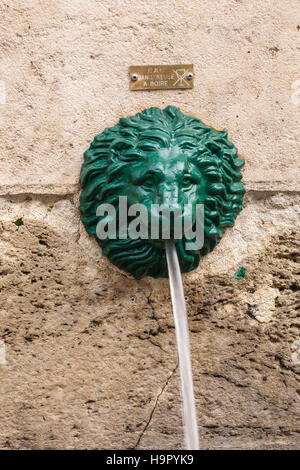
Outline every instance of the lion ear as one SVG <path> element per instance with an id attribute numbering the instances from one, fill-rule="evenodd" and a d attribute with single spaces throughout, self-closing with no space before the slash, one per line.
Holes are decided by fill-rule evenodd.
<path id="1" fill-rule="evenodd" d="M 111 160 L 114 162 L 122 161 L 126 162 L 130 162 L 135 161 L 141 158 L 143 154 L 139 150 L 135 148 L 133 144 L 132 139 L 128 138 L 120 138 L 115 140 L 112 144 L 110 148 L 110 152 Z"/>

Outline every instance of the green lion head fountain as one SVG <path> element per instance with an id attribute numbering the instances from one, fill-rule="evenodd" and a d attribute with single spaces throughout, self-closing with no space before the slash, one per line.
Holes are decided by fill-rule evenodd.
<path id="1" fill-rule="evenodd" d="M 113 264 L 139 278 L 147 275 L 155 277 L 168 277 L 164 243 L 164 233 L 160 229 L 155 239 L 149 229 L 148 236 L 132 237 L 124 234 L 124 228 L 120 222 L 120 196 L 126 197 L 127 207 L 142 203 L 153 225 L 156 220 L 160 224 L 166 213 L 171 221 L 179 214 L 182 225 L 187 219 L 192 226 L 196 220 L 196 206 L 201 204 L 204 209 L 203 228 L 204 239 L 199 249 L 188 249 L 185 231 L 180 238 L 174 236 L 171 228 L 170 237 L 174 239 L 182 273 L 196 269 L 202 256 L 211 251 L 219 242 L 226 227 L 233 225 L 236 216 L 242 209 L 242 203 L 245 190 L 240 181 L 242 176 L 239 170 L 245 163 L 238 155 L 237 148 L 228 140 L 226 132 L 213 129 L 195 117 L 185 115 L 177 107 L 169 106 L 163 110 L 153 107 L 128 118 L 121 118 L 118 124 L 96 136 L 90 147 L 84 154 L 84 161 L 81 171 L 80 182 L 83 189 L 80 199 L 80 209 L 83 222 L 88 233 L 95 236 L 103 252 Z M 104 220 L 116 228 L 115 237 L 99 238 L 97 229 L 98 223 Z M 103 204 L 112 207 L 114 211 L 99 212 L 98 208 Z M 128 225 L 133 218 L 129 212 L 126 216 Z"/>

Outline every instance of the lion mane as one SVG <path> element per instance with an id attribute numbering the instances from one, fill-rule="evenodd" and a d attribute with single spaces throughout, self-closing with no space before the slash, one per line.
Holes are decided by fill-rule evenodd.
<path id="1" fill-rule="evenodd" d="M 182 273 L 196 269 L 202 256 L 212 251 L 219 242 L 226 227 L 232 226 L 238 213 L 242 210 L 242 203 L 245 190 L 241 182 L 242 175 L 239 170 L 245 163 L 238 155 L 237 149 L 228 139 L 227 132 L 217 130 L 206 125 L 198 118 L 183 114 L 177 107 L 169 106 L 164 109 L 152 107 L 131 117 L 121 118 L 118 124 L 105 130 L 95 137 L 90 147 L 84 154 L 84 161 L 80 176 L 80 183 L 83 189 L 80 199 L 80 209 L 83 223 L 88 233 L 95 237 L 103 252 L 113 264 L 139 278 L 147 275 L 155 277 L 168 277 L 165 250 L 152 244 L 146 239 L 97 239 L 96 228 L 100 218 L 95 214 L 99 205 L 105 203 L 113 204 L 118 213 L 119 196 L 126 195 L 128 188 L 128 164 L 134 168 L 134 164 L 138 159 L 142 159 L 147 151 L 169 147 L 175 144 L 188 154 L 208 183 L 204 202 L 204 244 L 199 251 L 188 251 L 185 247 L 185 236 L 176 245 Z"/>

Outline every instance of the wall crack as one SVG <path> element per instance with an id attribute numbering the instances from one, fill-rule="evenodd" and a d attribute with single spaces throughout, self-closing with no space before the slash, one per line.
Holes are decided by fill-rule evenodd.
<path id="1" fill-rule="evenodd" d="M 155 411 L 157 407 L 159 400 L 161 397 L 172 378 L 176 371 L 178 367 L 178 362 L 175 367 L 172 371 L 168 376 L 163 386 L 157 395 L 155 400 L 154 405 L 151 411 L 148 419 L 136 443 L 133 448 L 133 449 L 137 449 L 139 445 L 151 422 Z"/>

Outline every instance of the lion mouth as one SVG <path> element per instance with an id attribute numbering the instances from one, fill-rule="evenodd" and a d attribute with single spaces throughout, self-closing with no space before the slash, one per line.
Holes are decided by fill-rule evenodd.
<path id="1" fill-rule="evenodd" d="M 154 246 L 159 248 L 164 249 L 165 241 L 170 240 L 176 244 L 183 239 L 183 219 L 174 217 L 174 214 L 171 212 L 167 218 L 162 217 L 156 218 L 156 223 L 152 224 L 149 230 L 149 242 Z"/>
<path id="2" fill-rule="evenodd" d="M 158 248 L 162 250 L 165 248 L 165 241 L 168 240 L 169 240 L 175 243 L 176 244 L 177 244 L 183 239 L 176 239 L 169 237 L 171 238 L 165 239 L 149 239 L 149 243 L 156 248 Z"/>

